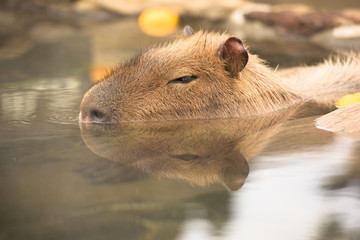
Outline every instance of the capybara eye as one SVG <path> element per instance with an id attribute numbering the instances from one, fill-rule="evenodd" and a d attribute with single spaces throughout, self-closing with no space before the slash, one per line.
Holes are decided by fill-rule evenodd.
<path id="1" fill-rule="evenodd" d="M 194 160 L 199 158 L 199 156 L 198 155 L 190 154 L 180 154 L 176 155 L 171 155 L 172 157 L 185 161 L 189 161 Z"/>
<path id="2" fill-rule="evenodd" d="M 184 84 L 189 83 L 194 80 L 197 79 L 197 76 L 182 76 L 184 77 L 177 78 L 172 80 L 168 82 L 168 84 L 172 84 L 179 83 Z"/>

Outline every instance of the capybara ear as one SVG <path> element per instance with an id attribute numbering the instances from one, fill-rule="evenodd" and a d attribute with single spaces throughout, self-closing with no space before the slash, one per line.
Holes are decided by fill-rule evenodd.
<path id="1" fill-rule="evenodd" d="M 243 70 L 246 65 L 248 61 L 248 54 L 241 40 L 235 37 L 230 37 L 220 45 L 218 49 L 216 54 L 219 55 L 220 58 L 226 62 L 226 70 L 230 72 L 233 76 L 237 76 L 237 74 Z"/>
<path id="2" fill-rule="evenodd" d="M 185 37 L 188 37 L 194 34 L 194 30 L 189 26 L 188 25 L 184 27 L 183 32 Z"/>

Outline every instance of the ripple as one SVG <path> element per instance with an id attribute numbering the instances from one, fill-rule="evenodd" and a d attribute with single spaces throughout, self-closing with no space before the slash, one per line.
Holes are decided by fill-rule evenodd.
<path id="1" fill-rule="evenodd" d="M 77 125 L 78 123 L 78 110 L 77 112 L 73 111 L 75 112 L 57 112 L 47 118 L 47 121 L 51 123 L 61 124 L 72 125 Z"/>

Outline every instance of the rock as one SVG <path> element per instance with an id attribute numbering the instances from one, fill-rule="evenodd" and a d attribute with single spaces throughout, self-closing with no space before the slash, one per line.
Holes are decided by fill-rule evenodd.
<path id="1" fill-rule="evenodd" d="M 84 2 L 90 2 L 100 8 L 108 9 L 108 11 L 115 12 L 122 15 L 137 15 L 146 9 L 153 7 L 166 7 L 172 9 L 180 14 L 185 15 L 190 15 L 196 17 L 204 17 L 212 19 L 226 19 L 229 14 L 235 9 L 241 5 L 243 1 L 239 0 L 233 0 L 223 1 L 211 0 L 207 1 L 197 0 L 188 0 L 184 1 L 176 0 L 171 1 L 163 0 L 151 0 L 147 1 L 137 0 L 130 1 L 120 0 L 116 1 L 110 0 L 81 0 Z"/>
<path id="2" fill-rule="evenodd" d="M 65 39 L 71 36 L 75 33 L 75 29 L 73 28 L 69 25 L 57 24 L 46 22 L 36 25 L 30 30 L 29 35 L 32 40 L 39 43 L 51 43 Z"/>
<path id="3" fill-rule="evenodd" d="M 99 10 L 99 9 L 96 3 L 89 1 L 85 0 L 82 0 L 75 2 L 73 8 L 74 6 L 74 10 L 80 12 L 91 12 Z"/>
<path id="4" fill-rule="evenodd" d="M 300 5 L 275 6 L 254 4 L 247 7 L 242 7 L 234 11 L 229 18 L 232 30 L 244 38 L 249 38 L 259 40 L 274 40 L 283 38 L 288 39 L 306 39 L 329 46 L 350 46 L 344 40 L 351 41 L 350 48 L 353 44 L 359 46 L 360 35 L 359 31 L 360 23 L 360 9 L 342 10 L 332 12 L 315 10 L 307 6 Z M 343 41 L 342 45 L 340 41 Z"/>
<path id="5" fill-rule="evenodd" d="M 350 50 L 359 51 L 360 45 L 360 24 L 356 25 L 344 26 L 342 26 L 332 29 L 316 34 L 309 39 L 314 42 L 325 46 L 331 48 L 335 48 L 346 49 Z"/>
<path id="6" fill-rule="evenodd" d="M 33 42 L 26 38 L 21 37 L 19 36 L 20 37 L 15 37 L 4 40 L 3 41 L 0 47 L 0 59 L 12 59 L 22 55 L 30 50 L 33 46 Z"/>

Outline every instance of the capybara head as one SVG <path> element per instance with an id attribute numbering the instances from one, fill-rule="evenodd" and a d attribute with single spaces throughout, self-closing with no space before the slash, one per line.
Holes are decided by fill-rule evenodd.
<path id="1" fill-rule="evenodd" d="M 81 103 L 80 121 L 87 123 L 110 123 L 126 121 L 144 121 L 240 117 L 275 111 L 293 104 L 296 99 L 295 95 L 283 89 L 273 72 L 267 68 L 257 56 L 249 54 L 241 40 L 226 34 L 219 34 L 200 31 L 194 34 L 190 27 L 185 27 L 184 36 L 173 42 L 163 46 L 153 48 L 131 60 L 126 64 L 114 68 L 104 79 L 93 86 L 85 95 Z"/>

